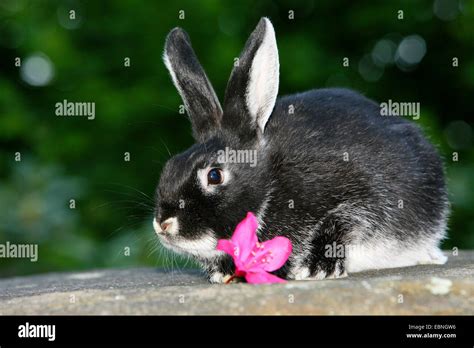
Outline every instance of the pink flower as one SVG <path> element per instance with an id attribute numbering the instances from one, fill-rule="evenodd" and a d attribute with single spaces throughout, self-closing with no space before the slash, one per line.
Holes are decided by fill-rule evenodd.
<path id="1" fill-rule="evenodd" d="M 226 240 L 222 239 L 218 241 L 217 249 L 225 252 L 232 256 L 236 269 L 234 277 L 244 277 L 248 283 L 281 283 L 286 281 L 269 273 L 282 267 L 287 260 L 292 250 L 292 245 L 288 238 L 279 236 L 259 244 L 256 232 L 258 225 L 256 218 L 250 211 L 244 220 L 241 221 L 236 228 L 230 240 Z"/>

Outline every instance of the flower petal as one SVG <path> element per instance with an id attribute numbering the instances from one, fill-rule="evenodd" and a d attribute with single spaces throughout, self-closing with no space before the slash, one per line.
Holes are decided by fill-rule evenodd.
<path id="1" fill-rule="evenodd" d="M 234 256 L 234 249 L 235 247 L 231 240 L 221 239 L 218 241 L 216 249 L 222 251 L 223 251 L 232 256 Z"/>
<path id="2" fill-rule="evenodd" d="M 239 259 L 245 262 L 249 256 L 253 248 L 258 241 L 256 231 L 258 227 L 258 223 L 256 217 L 250 212 L 248 212 L 246 218 L 239 223 L 236 228 L 231 239 L 234 244 L 239 247 Z"/>
<path id="3" fill-rule="evenodd" d="M 265 271 L 270 272 L 274 271 L 282 267 L 285 263 L 289 257 L 292 251 L 292 246 L 291 242 L 287 237 L 278 236 L 270 240 L 260 243 L 263 245 L 262 252 L 267 252 L 265 255 L 265 262 L 262 262 L 263 268 Z M 255 256 L 260 260 L 259 255 Z M 271 254 L 267 254 L 270 250 Z"/>
<path id="4" fill-rule="evenodd" d="M 287 281 L 272 274 L 265 272 L 247 272 L 245 276 L 246 281 L 249 283 L 257 284 L 274 283 L 284 283 Z"/>
<path id="5" fill-rule="evenodd" d="M 220 239 L 217 244 L 217 245 L 216 249 L 222 251 L 223 251 L 228 254 L 233 258 L 234 264 L 236 267 L 236 269 L 241 269 L 242 267 L 242 262 L 240 259 L 239 254 L 236 250 L 237 246 L 230 240 Z"/>

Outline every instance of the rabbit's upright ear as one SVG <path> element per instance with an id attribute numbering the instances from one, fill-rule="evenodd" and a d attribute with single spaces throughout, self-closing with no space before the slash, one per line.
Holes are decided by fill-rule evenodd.
<path id="1" fill-rule="evenodd" d="M 267 122 L 274 108 L 278 92 L 279 80 L 279 58 L 274 29 L 268 18 L 262 18 L 248 40 L 239 58 L 235 63 L 225 92 L 223 127 L 239 131 L 240 135 L 251 134 L 259 131 L 263 133 Z"/>
<path id="2" fill-rule="evenodd" d="M 181 96 L 192 124 L 194 138 L 199 142 L 205 142 L 220 126 L 222 115 L 222 109 L 213 88 L 197 58 L 192 48 L 190 40 L 186 32 L 180 28 L 175 28 L 167 36 L 163 57 L 165 65 L 169 71 L 173 81 Z"/>

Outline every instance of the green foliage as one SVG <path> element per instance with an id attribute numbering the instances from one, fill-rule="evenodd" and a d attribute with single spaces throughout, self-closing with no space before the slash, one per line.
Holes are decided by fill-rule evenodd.
<path id="1" fill-rule="evenodd" d="M 0 6 L 0 242 L 39 243 L 39 260 L 36 264 L 25 260 L 0 260 L 0 274 L 5 275 L 72 269 L 138 265 L 177 265 L 163 252 L 158 252 L 151 224 L 154 190 L 162 166 L 170 154 L 180 152 L 193 143 L 189 122 L 178 110 L 181 101 L 161 60 L 165 36 L 172 27 L 181 26 L 189 33 L 196 51 L 221 100 L 233 62 L 261 16 L 269 16 L 275 27 L 279 46 L 281 70 L 280 94 L 330 86 L 351 87 L 376 100 L 420 101 L 422 113 L 418 121 L 445 158 L 452 204 L 451 231 L 444 247 L 474 248 L 474 160 L 471 99 L 474 94 L 474 40 L 474 2 L 452 0 L 454 8 L 445 1 L 352 2 L 348 1 L 202 1 L 182 0 L 163 2 L 155 1 L 109 0 L 105 1 L 3 0 Z M 397 45 L 407 36 L 417 34 L 426 42 L 426 54 L 418 65 L 403 70 L 393 63 L 376 65 L 370 53 L 380 40 L 387 39 Z M 27 58 L 33 56 L 43 57 L 53 68 L 51 81 L 42 86 L 32 86 L 22 74 Z M 93 121 L 83 117 L 56 117 L 55 104 L 64 100 L 96 102 L 96 117 Z M 360 62 L 365 55 L 368 73 L 380 76 L 374 81 L 367 81 L 360 73 Z M 444 13 L 450 20 L 442 20 L 433 10 L 443 5 Z M 343 57 L 349 57 L 350 67 L 342 67 Z M 459 67 L 452 67 L 452 57 L 459 57 Z M 404 19 L 397 19 L 398 10 L 403 10 Z M 22 67 L 15 66 L 16 57 L 21 58 Z M 130 152 L 131 161 L 124 161 L 125 152 Z M 21 153 L 22 161 L 15 161 L 16 152 Z M 459 153 L 459 161 L 453 161 L 453 152 Z M 179 19 L 179 10 L 184 10 L 185 19 Z M 75 209 L 70 209 L 71 198 L 76 202 Z M 127 56 L 130 60 L 130 67 L 123 65 Z M 70 18 L 70 10 L 75 10 L 75 19 Z M 289 19 L 289 11 L 294 11 L 294 19 Z"/>

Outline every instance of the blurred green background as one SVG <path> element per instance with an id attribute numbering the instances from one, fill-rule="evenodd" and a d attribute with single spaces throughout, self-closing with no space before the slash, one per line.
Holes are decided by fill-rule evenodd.
<path id="1" fill-rule="evenodd" d="M 163 164 L 171 154 L 180 152 L 193 143 L 189 121 L 178 110 L 181 100 L 172 84 L 161 58 L 165 36 L 174 26 L 181 26 L 189 33 L 196 51 L 221 100 L 232 65 L 260 17 L 269 16 L 276 29 L 281 65 L 280 95 L 329 86 L 350 87 L 380 102 L 389 100 L 421 103 L 420 124 L 445 158 L 452 205 L 449 239 L 444 242 L 444 248 L 474 248 L 474 156 L 472 130 L 474 86 L 474 2 L 450 0 L 410 1 L 196 1 L 146 1 L 118 0 L 100 1 L 0 0 L 0 243 L 39 243 L 39 259 L 36 263 L 21 259 L 0 259 L 0 276 L 7 276 L 50 271 L 145 265 L 173 267 L 184 263 L 159 250 L 152 229 L 153 193 Z M 55 116 L 55 104 L 64 100 L 96 103 L 96 118 Z M 343 57 L 349 58 L 349 67 L 343 67 Z M 70 199 L 75 199 L 75 209 L 70 208 Z M 124 160 L 125 152 L 130 152 L 130 161 Z M 453 66 L 453 58 L 458 58 L 458 66 Z M 453 162 L 453 151 L 460 159 Z M 22 161 L 14 160 L 19 152 Z"/>

